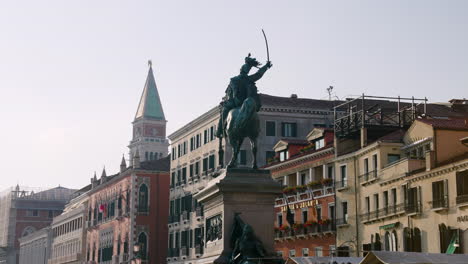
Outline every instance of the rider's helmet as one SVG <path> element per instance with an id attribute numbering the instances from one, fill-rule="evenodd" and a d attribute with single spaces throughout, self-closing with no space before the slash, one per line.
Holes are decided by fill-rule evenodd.
<path id="1" fill-rule="evenodd" d="M 262 64 L 260 63 L 254 58 L 252 58 L 250 52 L 247 57 L 245 59 L 245 64 L 241 67 L 240 72 L 246 74 L 248 74 L 251 68 L 253 67 L 257 67 Z"/>

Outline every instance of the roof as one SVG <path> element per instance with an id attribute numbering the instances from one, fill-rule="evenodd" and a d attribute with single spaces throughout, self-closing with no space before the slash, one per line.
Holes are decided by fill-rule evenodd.
<path id="1" fill-rule="evenodd" d="M 136 112 L 135 119 L 144 118 L 148 118 L 160 120 L 165 120 L 165 117 L 160 99 L 156 84 L 151 65 L 150 66 L 145 84 L 139 104 Z"/>
<path id="2" fill-rule="evenodd" d="M 406 252 L 397 252 L 377 251 L 373 251 L 368 254 L 359 264 L 403 264 L 407 263 L 416 264 L 428 264 L 432 263 L 439 264 L 464 264 L 468 263 L 468 255 L 460 254 L 446 254 L 428 253 Z"/>
<path id="3" fill-rule="evenodd" d="M 378 139 L 377 140 L 377 141 L 390 142 L 402 142 L 402 140 L 406 132 L 405 130 L 401 129 L 399 129 L 383 136 Z"/>
<path id="4" fill-rule="evenodd" d="M 435 129 L 460 130 L 468 130 L 468 120 L 466 119 L 418 119 L 416 120 L 429 125 L 430 125 Z"/>
<path id="5" fill-rule="evenodd" d="M 333 107 L 343 103 L 343 101 L 314 99 L 304 98 L 283 97 L 264 94 L 259 93 L 262 106 L 273 106 L 277 107 L 280 106 L 300 108 L 310 108 L 326 110 L 326 109 L 333 110 Z"/>
<path id="6" fill-rule="evenodd" d="M 290 257 L 287 261 L 286 263 L 289 264 L 341 264 L 357 264 L 361 262 L 363 258 L 361 257 Z"/>

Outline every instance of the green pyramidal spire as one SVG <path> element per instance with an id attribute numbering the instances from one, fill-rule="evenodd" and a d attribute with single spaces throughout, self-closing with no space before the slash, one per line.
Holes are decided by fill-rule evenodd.
<path id="1" fill-rule="evenodd" d="M 148 118 L 161 120 L 165 120 L 165 118 L 162 106 L 156 84 L 155 79 L 153 74 L 152 65 L 151 61 L 149 61 L 149 70 L 142 95 L 136 112 L 135 119 L 144 118 Z"/>

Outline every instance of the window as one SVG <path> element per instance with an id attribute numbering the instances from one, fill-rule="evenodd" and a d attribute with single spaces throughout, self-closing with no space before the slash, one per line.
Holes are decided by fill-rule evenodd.
<path id="1" fill-rule="evenodd" d="M 387 161 L 388 163 L 386 164 L 390 164 L 395 162 L 399 160 L 400 160 L 400 155 L 398 154 L 388 154 L 387 157 Z"/>
<path id="2" fill-rule="evenodd" d="M 368 174 L 369 170 L 369 165 L 368 158 L 366 158 L 362 161 L 364 162 L 363 164 L 364 172 L 362 173 L 367 174 Z"/>
<path id="3" fill-rule="evenodd" d="M 365 203 L 366 213 L 369 214 L 370 212 L 370 199 L 369 197 L 365 197 Z"/>
<path id="4" fill-rule="evenodd" d="M 26 215 L 26 216 L 31 217 L 38 217 L 39 215 L 39 214 L 38 210 L 27 210 Z"/>
<path id="5" fill-rule="evenodd" d="M 321 206 L 317 206 L 316 208 L 317 216 L 317 220 L 322 220 L 322 212 L 321 208 L 322 210 Z"/>
<path id="6" fill-rule="evenodd" d="M 296 254 L 295 250 L 289 250 L 289 257 L 295 257 L 295 252 Z"/>
<path id="7" fill-rule="evenodd" d="M 176 172 L 172 172 L 171 179 L 171 187 L 174 187 L 175 183 L 175 176 Z"/>
<path id="8" fill-rule="evenodd" d="M 347 202 L 342 202 L 342 215 L 345 223 L 347 223 L 348 217 L 348 209 Z"/>
<path id="9" fill-rule="evenodd" d="M 211 141 L 215 139 L 215 129 L 216 131 L 215 126 L 211 126 L 210 129 L 210 139 Z"/>
<path id="10" fill-rule="evenodd" d="M 316 247 L 315 250 L 315 256 L 318 257 L 322 257 L 323 255 L 323 251 L 322 247 Z"/>
<path id="11" fill-rule="evenodd" d="M 468 202 L 468 170 L 464 170 L 466 171 L 458 172 L 456 174 L 457 192 L 457 196 L 456 200 L 457 204 L 464 203 Z"/>
<path id="12" fill-rule="evenodd" d="M 145 260 L 147 260 L 147 237 L 145 233 L 140 233 L 140 235 L 138 237 L 138 242 L 140 246 L 140 252 L 139 250 L 142 259 Z"/>
<path id="13" fill-rule="evenodd" d="M 208 130 L 204 130 L 204 144 L 208 143 Z"/>
<path id="14" fill-rule="evenodd" d="M 278 219 L 278 227 L 281 227 L 283 224 L 283 218 L 282 213 L 280 213 L 277 215 Z"/>
<path id="15" fill-rule="evenodd" d="M 302 222 L 305 223 L 308 221 L 308 211 L 306 207 L 302 212 Z"/>
<path id="16" fill-rule="evenodd" d="M 209 169 L 214 169 L 215 167 L 215 155 L 213 154 L 214 155 L 210 155 L 209 158 Z"/>
<path id="17" fill-rule="evenodd" d="M 266 136 L 276 136 L 276 123 L 273 121 L 266 121 Z"/>
<path id="18" fill-rule="evenodd" d="M 302 251 L 302 256 L 306 257 L 309 256 L 309 248 L 303 248 Z"/>
<path id="19" fill-rule="evenodd" d="M 432 208 L 441 208 L 448 207 L 448 184 L 447 180 L 443 180 L 441 181 L 437 181 L 432 183 Z"/>
<path id="20" fill-rule="evenodd" d="M 301 180 L 300 184 L 303 185 L 305 185 L 307 182 L 307 178 L 305 173 L 301 173 Z"/>
<path id="21" fill-rule="evenodd" d="M 378 170 L 378 165 L 377 154 L 375 154 L 372 156 L 373 166 L 373 170 L 376 171 Z"/>
<path id="22" fill-rule="evenodd" d="M 378 194 L 374 194 L 374 209 L 377 211 L 379 208 L 379 196 Z"/>
<path id="23" fill-rule="evenodd" d="M 328 215 L 330 220 L 334 221 L 335 219 L 335 205 L 334 203 L 330 203 L 328 206 Z"/>
<path id="24" fill-rule="evenodd" d="M 54 214 L 54 211 L 53 210 L 49 210 L 48 213 L 48 218 L 53 218 Z"/>
<path id="25" fill-rule="evenodd" d="M 194 175 L 194 164 L 190 164 L 189 169 L 189 176 L 191 179 Z"/>
<path id="26" fill-rule="evenodd" d="M 391 205 L 395 205 L 393 206 L 397 205 L 397 197 L 396 188 L 392 188 L 394 189 L 391 189 L 392 198 L 393 204 Z"/>
<path id="27" fill-rule="evenodd" d="M 285 137 L 297 137 L 297 124 L 295 123 L 282 123 L 282 136 Z"/>
<path id="28" fill-rule="evenodd" d="M 148 188 L 146 184 L 142 184 L 139 189 L 138 210 L 138 212 L 148 212 Z"/>
<path id="29" fill-rule="evenodd" d="M 208 169 L 208 158 L 209 157 L 203 159 L 203 172 L 206 172 Z"/>
<path id="30" fill-rule="evenodd" d="M 406 195 L 406 209 L 407 213 L 415 213 L 419 211 L 419 199 L 420 187 L 413 187 L 411 188 L 407 188 Z"/>
<path id="31" fill-rule="evenodd" d="M 283 257 L 283 251 L 276 251 L 276 256 L 279 257 Z"/>
<path id="32" fill-rule="evenodd" d="M 288 159 L 289 157 L 289 153 L 286 149 L 285 151 L 281 151 L 280 154 L 280 161 L 284 161 Z"/>
<path id="33" fill-rule="evenodd" d="M 245 165 L 247 164 L 246 157 L 246 150 L 240 150 L 238 156 L 239 154 L 238 159 L 238 164 L 241 165 Z"/>
<path id="34" fill-rule="evenodd" d="M 388 191 L 384 191 L 383 194 L 383 208 L 386 210 L 388 210 L 389 202 Z"/>
<path id="35" fill-rule="evenodd" d="M 333 177 L 333 165 L 329 165 L 327 168 L 327 177 L 330 179 L 334 178 Z"/>
<path id="36" fill-rule="evenodd" d="M 316 150 L 319 149 L 323 148 L 325 145 L 325 141 L 322 137 L 322 139 L 316 140 L 315 143 L 315 148 Z"/>
<path id="37" fill-rule="evenodd" d="M 200 171 L 199 167 L 200 165 L 199 164 L 201 163 L 197 162 L 195 164 L 195 175 L 197 175 L 198 176 Z"/>
<path id="38" fill-rule="evenodd" d="M 342 186 L 347 186 L 347 180 L 346 165 L 342 165 L 341 167 L 340 165 L 340 177 L 341 175 Z"/>

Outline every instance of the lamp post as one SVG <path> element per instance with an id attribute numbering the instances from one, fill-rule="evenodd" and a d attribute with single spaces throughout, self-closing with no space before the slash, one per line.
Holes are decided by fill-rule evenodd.
<path id="1" fill-rule="evenodd" d="M 140 245 L 137 243 L 136 243 L 133 248 L 133 257 L 130 261 L 131 264 L 141 264 L 141 260 Z"/>

